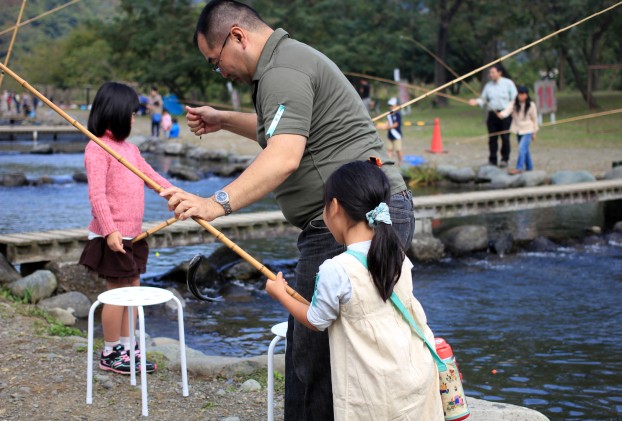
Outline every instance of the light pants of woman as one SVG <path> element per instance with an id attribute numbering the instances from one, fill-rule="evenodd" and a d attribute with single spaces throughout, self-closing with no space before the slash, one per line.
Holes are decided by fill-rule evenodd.
<path id="1" fill-rule="evenodd" d="M 524 170 L 529 171 L 533 171 L 533 166 L 530 154 L 529 148 L 532 138 L 532 133 L 528 133 L 526 134 L 518 135 L 518 141 L 519 145 L 518 149 L 518 158 L 517 162 L 516 169 L 522 171 Z"/>

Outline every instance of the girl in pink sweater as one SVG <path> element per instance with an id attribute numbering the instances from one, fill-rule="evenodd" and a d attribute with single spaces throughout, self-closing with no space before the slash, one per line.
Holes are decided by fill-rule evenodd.
<path id="1" fill-rule="evenodd" d="M 144 181 L 138 177 L 93 141 L 85 147 L 85 165 L 88 181 L 88 191 L 93 218 L 89 225 L 88 241 L 79 261 L 106 280 L 108 290 L 122 287 L 139 286 L 141 273 L 145 272 L 149 248 L 145 240 L 132 244 L 131 239 L 141 233 L 144 210 Z M 94 99 L 88 121 L 88 129 L 131 164 L 164 188 L 171 187 L 171 183 L 157 173 L 142 157 L 138 148 L 127 141 L 139 104 L 138 96 L 131 87 L 119 83 L 107 82 L 100 87 Z M 129 347 L 136 344 L 130 344 L 127 307 L 104 305 L 102 312 L 102 328 L 105 342 L 99 365 L 100 369 L 130 375 Z M 147 371 L 152 372 L 156 370 L 155 364 L 147 361 Z M 136 360 L 140 359 L 140 353 L 136 350 Z"/>

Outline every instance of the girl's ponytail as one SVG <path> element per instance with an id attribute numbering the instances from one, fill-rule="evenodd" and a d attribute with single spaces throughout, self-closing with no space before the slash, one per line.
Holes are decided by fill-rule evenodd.
<path id="1" fill-rule="evenodd" d="M 324 206 L 330 206 L 331 199 L 336 198 L 350 218 L 355 222 L 366 221 L 375 231 L 367 257 L 368 267 L 373 281 L 384 301 L 390 297 L 394 287 L 400 276 L 405 253 L 399 238 L 392 228 L 387 204 L 390 199 L 390 183 L 383 171 L 378 166 L 362 161 L 356 161 L 344 165 L 335 171 L 327 180 L 324 195 Z"/>
<path id="2" fill-rule="evenodd" d="M 383 201 L 376 208 L 366 214 L 369 225 L 374 228 L 374 232 L 367 258 L 369 270 L 373 281 L 384 301 L 385 301 L 391 296 L 394 287 L 401 275 L 401 270 L 405 254 L 398 236 L 393 229 L 389 214 L 388 206 Z"/>

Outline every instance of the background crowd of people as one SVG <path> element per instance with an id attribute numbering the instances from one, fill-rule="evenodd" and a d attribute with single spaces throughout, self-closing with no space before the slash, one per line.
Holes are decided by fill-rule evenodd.
<path id="1" fill-rule="evenodd" d="M 0 97 L 0 114 L 5 115 L 22 115 L 26 117 L 34 117 L 39 103 L 38 98 L 32 96 L 28 93 L 19 94 L 19 93 L 6 90 L 5 89 Z"/>

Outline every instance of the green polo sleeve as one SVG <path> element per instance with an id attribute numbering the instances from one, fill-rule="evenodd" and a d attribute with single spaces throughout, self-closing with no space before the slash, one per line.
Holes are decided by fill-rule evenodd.
<path id="1" fill-rule="evenodd" d="M 284 105 L 284 110 L 274 129 L 272 136 L 280 134 L 292 134 L 304 136 L 309 138 L 313 106 L 314 93 L 311 81 L 308 75 L 294 69 L 280 67 L 268 70 L 262 78 L 258 88 L 259 107 L 261 111 L 258 116 L 264 129 L 262 135 L 265 141 L 266 132 L 273 123 L 274 118 L 280 105 Z"/>

